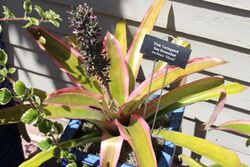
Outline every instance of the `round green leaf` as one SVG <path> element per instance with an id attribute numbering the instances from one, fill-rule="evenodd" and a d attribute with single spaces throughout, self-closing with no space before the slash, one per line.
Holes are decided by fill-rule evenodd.
<path id="1" fill-rule="evenodd" d="M 31 124 L 33 122 L 37 120 L 39 114 L 38 113 L 35 109 L 31 108 L 28 110 L 22 115 L 21 120 L 23 122 L 27 124 Z"/>
<path id="2" fill-rule="evenodd" d="M 53 128 L 56 134 L 61 134 L 63 131 L 63 125 L 57 122 L 54 122 L 53 124 Z"/>
<path id="3" fill-rule="evenodd" d="M 61 158 L 61 149 L 58 147 L 56 147 L 53 151 L 53 153 L 54 157 L 59 158 Z"/>
<path id="4" fill-rule="evenodd" d="M 25 0 L 23 4 L 24 11 L 29 14 L 31 13 L 33 8 L 32 9 L 32 4 L 30 0 Z"/>
<path id="5" fill-rule="evenodd" d="M 1 76 L 0 77 L 0 83 L 1 83 L 5 81 L 5 77 Z"/>
<path id="6" fill-rule="evenodd" d="M 40 17 L 45 18 L 45 14 L 43 10 L 39 5 L 35 5 L 35 9 L 40 16 Z"/>
<path id="7" fill-rule="evenodd" d="M 65 167 L 77 167 L 77 164 L 75 163 L 70 163 Z"/>
<path id="8" fill-rule="evenodd" d="M 38 26 L 39 24 L 39 20 L 35 18 L 31 17 L 33 18 L 29 18 L 29 21 L 33 23 L 31 24 Z"/>
<path id="9" fill-rule="evenodd" d="M 52 140 L 48 138 L 46 138 L 46 139 L 41 141 L 38 143 L 38 147 L 43 151 L 47 150 L 48 149 L 52 146 Z"/>
<path id="10" fill-rule="evenodd" d="M 10 74 L 14 74 L 16 72 L 16 68 L 9 68 L 8 71 Z"/>
<path id="11" fill-rule="evenodd" d="M 8 60 L 8 56 L 6 52 L 4 50 L 0 49 L 0 65 L 6 65 Z"/>
<path id="12" fill-rule="evenodd" d="M 41 119 L 40 121 L 39 119 L 38 126 L 40 132 L 46 134 L 51 130 L 52 126 L 52 122 L 46 119 Z"/>
<path id="13" fill-rule="evenodd" d="M 70 153 L 65 157 L 69 160 L 72 161 L 76 161 L 76 155 L 71 153 Z"/>
<path id="14" fill-rule="evenodd" d="M 2 88 L 1 90 L 0 88 L 0 103 L 1 105 L 5 105 L 11 101 L 12 100 L 12 96 L 11 92 L 7 89 L 6 88 Z"/>
<path id="15" fill-rule="evenodd" d="M 21 97 L 25 95 L 26 91 L 26 87 L 24 83 L 21 81 L 20 80 L 16 81 L 13 85 L 14 93 L 15 91 L 16 95 Z"/>
<path id="16" fill-rule="evenodd" d="M 8 71 L 7 68 L 4 67 L 1 71 L 1 75 L 5 77 L 8 75 Z"/>
<path id="17" fill-rule="evenodd" d="M 70 150 L 66 148 L 61 148 L 60 157 L 67 157 L 69 153 Z"/>

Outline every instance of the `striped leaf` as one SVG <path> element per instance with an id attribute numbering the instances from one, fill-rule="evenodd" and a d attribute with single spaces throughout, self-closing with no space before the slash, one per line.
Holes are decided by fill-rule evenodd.
<path id="1" fill-rule="evenodd" d="M 235 120 L 231 121 L 224 123 L 219 126 L 217 126 L 219 127 L 214 129 L 219 130 L 230 132 L 231 132 L 239 134 L 245 135 L 249 137 L 250 137 L 250 120 Z"/>
<path id="2" fill-rule="evenodd" d="M 129 65 L 131 70 L 134 77 L 134 85 L 131 85 L 132 89 L 133 88 L 135 84 L 135 80 L 137 76 L 143 55 L 140 53 L 140 49 L 142 45 L 145 35 L 145 34 L 149 34 L 152 30 L 156 21 L 157 18 L 165 2 L 165 0 L 154 0 L 153 4 L 151 6 L 144 17 L 134 37 L 131 45 L 126 56 L 126 61 L 127 61 Z"/>
<path id="3" fill-rule="evenodd" d="M 186 164 L 191 167 L 208 167 L 200 163 L 189 157 L 185 155 L 182 154 L 177 157 L 182 160 L 184 164 Z"/>
<path id="4" fill-rule="evenodd" d="M 243 164 L 241 164 L 239 157 L 233 152 L 221 146 L 215 144 L 204 139 L 184 134 L 179 132 L 175 132 L 166 130 L 154 130 L 152 134 L 156 137 L 163 138 L 179 146 L 187 148 L 198 154 L 199 154 L 213 161 L 226 167 L 243 167 Z M 230 157 L 230 159 L 227 158 Z"/>
<path id="5" fill-rule="evenodd" d="M 130 126 L 126 127 L 120 124 L 118 120 L 114 120 L 118 128 L 121 135 L 130 145 L 135 152 L 136 157 L 139 164 L 139 166 L 144 166 L 155 167 L 157 166 L 156 157 L 155 157 L 150 134 L 150 129 L 148 125 L 144 120 L 142 117 L 133 116 L 132 121 L 132 123 L 130 123 Z"/>
<path id="6" fill-rule="evenodd" d="M 116 28 L 115 37 L 118 41 L 121 47 L 122 52 L 124 57 L 125 58 L 127 51 L 127 40 L 126 25 L 126 21 L 124 20 L 120 20 L 122 21 L 118 21 L 116 25 Z"/>
<path id="7" fill-rule="evenodd" d="M 56 146 L 54 146 L 44 151 L 38 153 L 33 157 L 30 159 L 22 163 L 19 167 L 30 167 L 39 166 L 45 162 L 50 159 L 54 156 L 53 153 L 56 148 Z M 91 142 L 96 142 L 100 141 L 100 134 L 97 132 L 93 132 L 93 133 L 86 135 L 83 136 L 79 138 L 73 139 L 60 143 L 59 146 L 63 148 L 68 148 L 70 149 L 75 147 L 81 144 L 85 144 Z"/>
<path id="8" fill-rule="evenodd" d="M 48 54 L 59 68 L 69 76 L 69 77 L 77 86 L 82 87 L 92 92 L 97 93 L 101 93 L 101 89 L 97 82 L 95 81 L 90 80 L 86 75 L 82 67 L 81 68 L 82 61 L 80 53 L 73 48 L 68 45 L 67 45 L 60 39 L 53 35 L 47 31 L 39 27 L 33 27 L 29 29 L 29 31 L 31 35 L 36 41 L 42 50 L 46 51 Z M 39 39 L 43 38 L 43 42 Z"/>
<path id="9" fill-rule="evenodd" d="M 42 106 L 47 118 L 53 118 L 51 119 L 57 118 L 61 118 L 76 119 L 95 120 L 100 121 L 104 121 L 106 120 L 106 116 L 105 115 L 102 111 L 92 108 L 88 106 L 76 107 L 58 106 L 48 105 Z"/>
<path id="10" fill-rule="evenodd" d="M 216 76 L 214 77 L 209 77 L 192 82 L 176 88 L 167 93 L 161 97 L 161 101 L 160 103 L 159 110 L 163 109 L 164 108 L 181 100 L 182 99 L 192 95 L 195 95 L 218 87 L 223 85 L 224 83 L 224 79 L 221 77 Z M 148 105 L 146 112 L 146 117 L 148 117 L 154 114 L 155 112 L 156 106 L 159 100 L 159 97 L 150 102 Z M 145 109 L 143 108 L 142 107 L 139 111 L 140 114 Z"/>
<path id="11" fill-rule="evenodd" d="M 195 103 L 198 102 L 214 99 L 219 98 L 222 90 L 225 89 L 227 93 L 227 95 L 230 95 L 238 93 L 243 91 L 246 87 L 237 83 L 228 83 L 230 84 L 223 85 L 212 89 L 195 94 L 182 98 L 182 99 L 175 103 L 170 105 L 163 109 L 158 111 L 158 117 L 160 117 L 164 115 L 168 112 L 170 112 L 181 107 L 184 107 Z M 147 117 L 147 122 L 151 122 L 153 120 L 153 116 L 149 116 L 151 117 Z M 152 111 L 148 110 L 149 113 L 154 111 Z M 151 115 L 153 114 L 148 114 Z"/>
<path id="12" fill-rule="evenodd" d="M 101 167 L 112 166 L 116 166 L 119 159 L 122 146 L 124 140 L 122 136 L 118 136 L 116 137 L 112 137 L 105 140 L 102 140 L 101 144 L 100 159 L 100 165 Z"/>
<path id="13" fill-rule="evenodd" d="M 123 104 L 128 97 L 129 91 L 129 81 L 128 66 L 123 56 L 121 47 L 119 43 L 112 34 L 108 33 L 107 34 L 104 43 L 105 43 L 107 54 L 110 59 L 110 73 L 109 75 L 111 80 L 110 85 L 112 96 L 117 100 L 120 105 Z"/>
<path id="14" fill-rule="evenodd" d="M 103 107 L 102 106 L 100 103 L 100 102 L 103 98 L 101 95 L 95 94 L 83 89 L 75 87 L 70 87 L 72 88 L 64 88 L 57 91 L 49 95 L 48 96 L 44 101 L 44 104 L 48 104 L 52 105 L 73 107 L 88 106 L 93 106 L 99 108 Z"/>
<path id="15" fill-rule="evenodd" d="M 168 71 L 167 77 L 165 83 L 165 87 L 178 79 L 199 71 L 219 65 L 225 63 L 225 61 L 221 59 L 210 57 L 206 57 L 202 58 L 196 58 L 190 61 L 189 62 L 185 70 L 177 67 L 170 67 Z M 124 104 L 119 112 L 121 112 L 126 115 L 127 113 L 128 115 L 128 111 L 133 112 L 135 111 L 130 108 L 136 109 L 147 97 L 147 94 L 149 89 L 150 81 L 150 77 L 147 79 L 136 88 L 130 95 L 128 99 L 128 102 Z M 167 69 L 162 69 L 154 74 L 153 77 L 153 81 L 151 87 L 151 93 L 153 93 L 158 90 L 161 89 L 165 74 L 166 70 Z"/>

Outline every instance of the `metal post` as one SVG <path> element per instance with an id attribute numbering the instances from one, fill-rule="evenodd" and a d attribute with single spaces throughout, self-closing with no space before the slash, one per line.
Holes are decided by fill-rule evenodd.
<path id="1" fill-rule="evenodd" d="M 161 98 L 163 93 L 163 89 L 164 89 L 167 76 L 168 68 L 168 63 L 166 66 L 165 76 L 164 74 L 164 79 L 160 93 L 160 94 L 157 104 L 156 111 L 154 116 L 153 123 L 151 129 L 151 134 L 152 134 L 155 124 L 157 116 L 159 109 Z"/>
<path id="2" fill-rule="evenodd" d="M 145 118 L 146 114 L 146 112 L 148 101 L 149 96 L 150 98 L 151 87 L 153 79 L 153 76 L 155 71 L 156 59 L 154 59 L 153 67 L 151 75 L 150 84 L 149 83 L 149 88 L 146 100 L 145 101 L 145 105 L 143 114 L 143 118 Z"/>

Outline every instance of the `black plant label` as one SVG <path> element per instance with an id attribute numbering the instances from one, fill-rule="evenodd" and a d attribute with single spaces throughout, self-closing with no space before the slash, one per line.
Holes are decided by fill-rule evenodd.
<path id="1" fill-rule="evenodd" d="M 185 68 L 187 64 L 191 53 L 191 49 L 180 46 L 169 42 L 159 38 L 153 37 L 155 36 L 146 35 L 143 42 L 140 52 L 145 55 L 150 56 L 157 60 L 161 60 L 175 66 L 180 67 L 185 69 Z"/>

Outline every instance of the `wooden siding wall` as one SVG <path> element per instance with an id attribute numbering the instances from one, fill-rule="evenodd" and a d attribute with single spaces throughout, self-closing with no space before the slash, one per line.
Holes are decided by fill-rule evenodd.
<path id="1" fill-rule="evenodd" d="M 167 2 L 156 24 L 153 35 L 160 37 L 164 37 L 168 34 L 181 37 L 189 41 L 192 46 L 192 57 L 213 56 L 223 58 L 229 62 L 228 64 L 215 68 L 204 71 L 196 75 L 189 77 L 188 82 L 205 76 L 220 75 L 224 76 L 228 82 L 238 82 L 248 87 L 250 86 L 250 0 L 173 0 Z M 70 85 L 70 83 L 65 76 L 55 67 L 51 61 L 29 38 L 25 31 L 14 24 L 10 23 L 4 25 L 4 37 L 6 48 L 9 53 L 13 57 L 12 61 L 18 69 L 18 77 L 23 80 L 29 85 L 50 91 Z M 108 30 L 112 32 L 114 31 L 116 21 L 122 18 L 127 19 L 129 36 L 131 37 L 150 4 L 153 0 L 104 0 L 100 1 L 96 0 L 73 0 L 36 0 L 43 8 L 50 8 L 60 13 L 64 21 L 59 29 L 49 26 L 46 28 L 60 36 L 70 34 L 70 29 L 68 28 L 66 11 L 70 10 L 70 6 L 74 6 L 80 3 L 86 2 L 93 7 L 98 16 L 104 32 Z M 233 149 L 240 157 L 243 162 L 250 165 L 250 147 L 246 148 L 245 143 L 246 139 L 222 132 L 216 131 L 211 131 L 206 134 L 199 131 L 199 121 L 206 121 L 213 110 L 214 105 L 213 101 L 196 104 L 186 108 L 182 131 L 188 134 L 204 137 L 225 147 Z M 248 88 L 245 92 L 228 98 L 226 106 L 223 112 L 214 125 L 218 125 L 226 121 L 238 119 L 250 119 L 250 89 Z M 0 3 L 5 4 L 17 13 L 21 14 L 22 2 L 19 0 L 2 0 Z M 144 75 L 148 75 L 152 66 L 152 60 L 144 59 L 142 65 Z M 189 150 L 183 150 L 184 153 L 190 154 Z M 193 157 L 200 158 L 198 155 L 192 154 Z M 205 163 L 209 160 L 202 158 Z"/>

